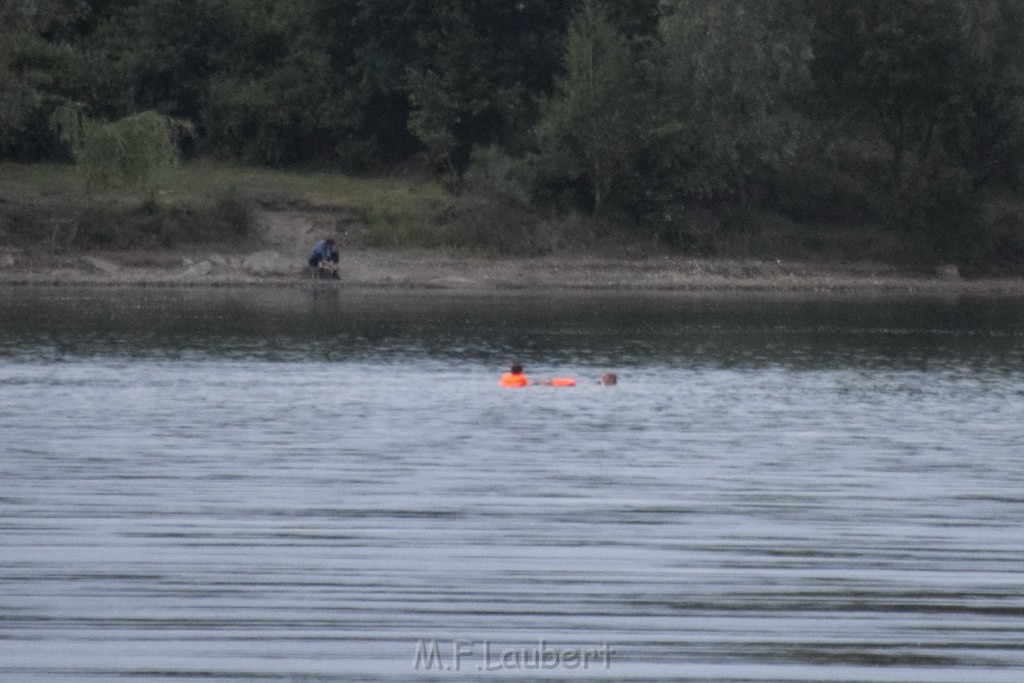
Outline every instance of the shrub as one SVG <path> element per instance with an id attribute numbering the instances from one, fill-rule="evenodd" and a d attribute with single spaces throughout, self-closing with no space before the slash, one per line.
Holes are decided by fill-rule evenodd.
<path id="1" fill-rule="evenodd" d="M 90 203 L 81 214 L 74 243 L 86 247 L 129 248 L 177 247 L 188 245 L 231 242 L 253 236 L 255 225 L 253 212 L 248 202 L 236 190 L 228 190 L 203 202 L 165 203 L 150 198 L 136 205 Z"/>
<path id="2" fill-rule="evenodd" d="M 134 188 L 152 194 L 158 183 L 178 162 L 178 138 L 192 131 L 189 124 L 149 111 L 138 113 L 113 122 L 93 120 L 73 106 L 64 106 L 54 114 L 54 124 L 70 148 L 84 179 L 87 192 L 99 189 Z"/>
<path id="3" fill-rule="evenodd" d="M 471 163 L 463 177 L 465 190 L 478 195 L 494 198 L 524 207 L 530 206 L 536 180 L 534 172 L 527 161 L 515 159 L 496 146 L 474 149 Z"/>
<path id="4" fill-rule="evenodd" d="M 1018 206 L 1002 208 L 985 224 L 980 242 L 974 256 L 961 271 L 965 274 L 1018 275 L 1024 273 L 1024 209 Z"/>
<path id="5" fill-rule="evenodd" d="M 983 241 L 983 227 L 980 200 L 968 177 L 960 168 L 942 167 L 916 182 L 909 182 L 894 192 L 891 208 L 887 215 L 889 227 L 905 241 L 910 259 L 926 263 L 961 262 L 970 259 Z"/>

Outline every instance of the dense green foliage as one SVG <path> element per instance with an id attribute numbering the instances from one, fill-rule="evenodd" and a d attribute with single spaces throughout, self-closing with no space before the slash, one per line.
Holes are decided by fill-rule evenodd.
<path id="1" fill-rule="evenodd" d="M 141 190 L 153 194 L 162 176 L 177 165 L 179 157 L 178 140 L 191 127 L 149 110 L 112 122 L 96 121 L 85 115 L 76 107 L 68 105 L 59 108 L 54 114 L 54 126 L 70 149 L 88 192 L 100 189 L 125 188 Z"/>
<path id="2" fill-rule="evenodd" d="M 557 82 L 554 96 L 545 101 L 537 131 L 540 164 L 550 179 L 582 179 L 594 211 L 600 213 L 619 187 L 628 186 L 629 176 L 640 160 L 650 128 L 635 59 L 625 38 L 616 29 L 602 7 L 589 0 L 570 24 L 565 57 L 565 73 Z"/>
<path id="3" fill-rule="evenodd" d="M 57 111 L 72 105 L 95 122 L 96 137 L 106 121 L 149 125 L 168 118 L 133 119 L 147 110 L 188 124 L 194 134 L 181 142 L 184 153 L 267 164 L 372 169 L 419 159 L 465 190 L 475 179 L 500 176 L 510 183 L 491 201 L 507 208 L 510 196 L 523 211 L 581 210 L 685 247 L 698 244 L 700 230 L 749 230 L 752 210 L 798 223 L 859 223 L 883 227 L 910 250 L 932 259 L 970 260 L 993 248 L 989 226 L 1019 236 L 1020 220 L 1004 212 L 994 220 L 984 212 L 986 197 L 1020 193 L 1024 169 L 1024 0 L 770 0 L 576 0 L 0 0 L 0 159 L 25 161 L 85 157 L 49 125 Z"/>

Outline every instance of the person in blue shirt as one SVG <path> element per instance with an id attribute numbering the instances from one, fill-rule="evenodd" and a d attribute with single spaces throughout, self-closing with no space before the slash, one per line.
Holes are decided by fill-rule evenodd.
<path id="1" fill-rule="evenodd" d="M 334 279 L 339 279 L 338 271 L 340 258 L 339 252 L 335 250 L 335 240 L 332 238 L 327 238 L 316 243 L 313 248 L 308 257 L 308 264 L 315 269 L 314 273 L 319 277 Z"/>

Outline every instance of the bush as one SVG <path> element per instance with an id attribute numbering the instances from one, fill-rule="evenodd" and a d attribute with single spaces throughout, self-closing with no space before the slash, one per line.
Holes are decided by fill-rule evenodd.
<path id="1" fill-rule="evenodd" d="M 237 188 L 231 187 L 214 197 L 209 208 L 209 218 L 204 237 L 205 241 L 223 241 L 251 236 L 255 228 L 255 220 L 254 211 L 250 201 L 244 198 Z"/>
<path id="2" fill-rule="evenodd" d="M 576 212 L 544 214 L 490 198 L 473 195 L 464 195 L 454 202 L 444 216 L 443 246 L 457 251 L 494 256 L 512 256 L 519 257 L 540 256 L 569 251 L 590 250 L 598 247 L 602 237 L 608 236 L 612 225 L 605 220 Z M 621 243 L 617 252 L 621 254 Z"/>
<path id="3" fill-rule="evenodd" d="M 571 216 L 566 218 L 548 217 L 530 207 L 534 181 L 533 169 L 528 161 L 514 159 L 495 146 L 475 150 L 457 193 L 447 197 L 445 201 L 415 202 L 405 205 L 393 203 L 361 207 L 361 218 L 369 230 L 364 242 L 369 246 L 399 248 L 439 248 L 461 253 L 491 256 L 530 256 L 547 254 L 586 243 L 590 222 Z"/>
<path id="4" fill-rule="evenodd" d="M 985 225 L 980 242 L 974 256 L 961 271 L 965 274 L 1018 275 L 1024 274 L 1024 206 L 1001 208 Z"/>
<path id="5" fill-rule="evenodd" d="M 191 125 L 162 115 L 153 111 L 142 112 L 111 122 L 91 119 L 75 106 L 68 105 L 60 108 L 54 113 L 54 124 L 69 147 L 83 176 L 87 192 L 99 189 L 126 188 L 139 189 L 151 194 L 155 191 L 158 183 L 178 164 L 178 139 L 191 133 Z"/>
<path id="6" fill-rule="evenodd" d="M 793 158 L 780 166 L 777 173 L 767 180 L 765 188 L 765 202 L 797 222 L 870 221 L 877 218 L 892 196 L 886 179 L 888 173 L 886 153 L 879 145 L 854 138 L 842 138 L 811 141 L 800 149 Z"/>
<path id="7" fill-rule="evenodd" d="M 535 252 L 531 237 L 530 223 L 526 214 L 509 208 L 502 201 L 475 195 L 464 195 L 455 201 L 441 217 L 443 228 L 441 232 L 442 245 L 455 251 L 493 255 L 529 255 Z"/>
<path id="8" fill-rule="evenodd" d="M 983 240 L 983 227 L 980 198 L 974 189 L 968 176 L 959 168 L 943 167 L 934 170 L 928 177 L 907 183 L 893 193 L 893 200 L 887 217 L 890 228 L 905 241 L 911 260 L 927 263 L 963 263 L 973 257 Z"/>
<path id="9" fill-rule="evenodd" d="M 37 210 L 4 201 L 0 203 L 0 244 L 11 245 L 29 245 L 45 242 L 53 230 L 56 218 Z"/>
<path id="10" fill-rule="evenodd" d="M 150 199 L 136 205 L 91 204 L 81 214 L 73 244 L 88 247 L 129 248 L 177 247 L 187 245 L 231 242 L 253 236 L 255 228 L 254 214 L 249 204 L 236 190 L 229 190 L 200 203 L 172 204 Z"/>
<path id="11" fill-rule="evenodd" d="M 527 161 L 513 158 L 496 146 L 474 149 L 470 165 L 463 177 L 464 187 L 467 191 L 482 196 L 489 197 L 524 207 L 530 206 L 536 180 L 534 171 Z"/>

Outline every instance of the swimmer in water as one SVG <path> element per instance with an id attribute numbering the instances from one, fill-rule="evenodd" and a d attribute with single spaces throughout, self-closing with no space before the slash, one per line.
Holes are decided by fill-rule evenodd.
<path id="1" fill-rule="evenodd" d="M 515 388 L 527 386 L 529 382 L 525 375 L 523 366 L 518 363 L 514 363 L 511 367 L 509 372 L 503 374 L 499 381 L 499 386 Z"/>
<path id="2" fill-rule="evenodd" d="M 499 386 L 516 388 L 528 386 L 530 383 L 525 375 L 523 365 L 516 363 L 510 367 L 509 372 L 504 373 L 499 380 Z M 574 387 L 578 384 L 575 379 L 568 377 L 556 377 L 551 379 L 540 381 L 535 383 L 542 386 L 565 387 Z M 599 384 L 607 386 L 617 385 L 618 380 L 616 373 L 612 372 L 605 372 L 598 380 Z"/>

